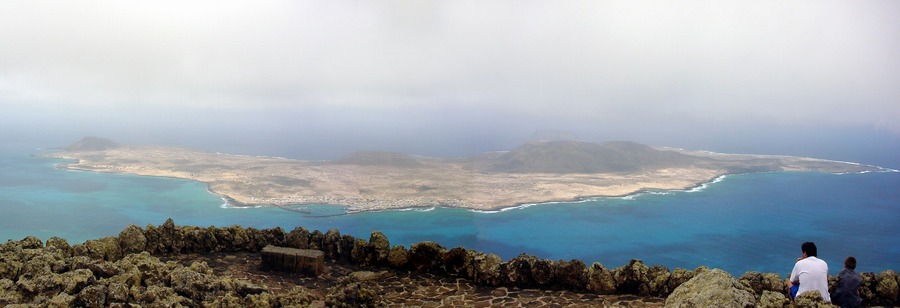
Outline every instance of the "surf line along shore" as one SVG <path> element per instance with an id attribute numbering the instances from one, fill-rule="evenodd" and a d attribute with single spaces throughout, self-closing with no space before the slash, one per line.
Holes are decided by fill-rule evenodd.
<path id="1" fill-rule="evenodd" d="M 877 172 L 885 169 L 866 165 L 801 157 L 711 153 L 707 152 L 661 149 L 629 142 L 612 142 L 601 144 L 578 142 L 541 142 L 529 143 L 507 152 L 494 152 L 467 158 L 443 159 L 384 152 L 359 152 L 335 161 L 309 161 L 271 157 L 232 155 L 174 147 L 128 146 L 97 138 L 86 138 L 63 151 L 41 154 L 46 157 L 71 159 L 76 162 L 60 165 L 66 169 L 188 179 L 206 183 L 210 192 L 222 196 L 226 203 L 235 206 L 326 204 L 346 206 L 349 212 L 442 206 L 489 211 L 537 203 L 577 201 L 587 198 L 625 196 L 649 190 L 683 190 L 701 186 L 729 174 L 757 172 L 810 171 L 836 173 Z"/>

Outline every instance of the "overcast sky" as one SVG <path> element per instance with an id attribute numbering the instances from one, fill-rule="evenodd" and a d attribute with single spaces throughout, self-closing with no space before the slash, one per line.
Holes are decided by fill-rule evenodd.
<path id="1" fill-rule="evenodd" d="M 263 142 L 280 142 L 285 149 L 320 147 L 339 152 L 355 147 L 382 150 L 410 150 L 431 154 L 428 149 L 460 147 L 482 150 L 503 148 L 526 140 L 536 129 L 570 131 L 590 141 L 622 139 L 673 146 L 708 146 L 718 141 L 758 143 L 781 136 L 813 136 L 817 132 L 861 131 L 900 141 L 900 1 L 296 1 L 0 1 L 0 6 L 0 120 L 7 131 L 57 131 L 59 135 L 104 135 L 117 138 L 210 146 L 218 141 L 251 148 Z"/>

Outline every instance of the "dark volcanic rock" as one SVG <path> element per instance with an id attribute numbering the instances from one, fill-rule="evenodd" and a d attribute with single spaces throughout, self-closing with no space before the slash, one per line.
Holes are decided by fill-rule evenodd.
<path id="1" fill-rule="evenodd" d="M 322 240 L 322 250 L 325 254 L 325 256 L 331 259 L 335 259 L 339 258 L 342 253 L 343 248 L 341 239 L 342 239 L 340 232 L 336 229 L 329 229 L 325 234 Z"/>
<path id="2" fill-rule="evenodd" d="M 617 293 L 625 294 L 650 295 L 650 290 L 649 281 L 650 283 L 649 269 L 641 260 L 633 259 L 626 265 L 613 270 L 613 274 L 616 284 Z"/>
<path id="3" fill-rule="evenodd" d="M 689 281 L 694 275 L 694 271 L 690 271 L 681 268 L 677 268 L 671 272 L 668 280 L 666 289 L 668 290 L 668 294 L 675 290 L 679 286 L 685 282 Z"/>
<path id="4" fill-rule="evenodd" d="M 139 227 L 135 225 L 130 225 L 120 233 L 117 239 L 121 251 L 126 254 L 144 251 L 146 247 L 147 240 L 143 233 L 143 230 Z"/>
<path id="5" fill-rule="evenodd" d="M 491 286 L 498 286 L 501 282 L 501 266 L 503 263 L 502 259 L 498 256 L 494 254 L 475 253 L 473 257 L 473 264 L 471 272 L 469 275 L 474 277 L 475 282 Z"/>
<path id="6" fill-rule="evenodd" d="M 378 231 L 375 231 L 371 233 L 367 248 L 368 252 L 367 253 L 366 264 L 379 266 L 386 264 L 391 250 L 390 242 L 384 234 Z"/>
<path id="7" fill-rule="evenodd" d="M 469 273 L 468 268 L 472 262 L 469 252 L 465 248 L 457 247 L 448 251 L 442 255 L 445 273 L 453 277 L 465 276 Z"/>
<path id="8" fill-rule="evenodd" d="M 738 281 L 747 285 L 758 295 L 762 295 L 764 291 L 780 292 L 784 291 L 785 286 L 784 283 L 779 275 L 770 273 L 751 272 L 747 272 L 738 278 Z"/>
<path id="9" fill-rule="evenodd" d="M 289 247 L 301 249 L 305 249 L 309 248 L 309 240 L 310 232 L 305 228 L 301 227 L 297 227 L 288 233 L 286 237 L 286 241 L 285 246 Z"/>
<path id="10" fill-rule="evenodd" d="M 616 281 L 612 272 L 607 269 L 599 262 L 594 262 L 589 270 L 588 279 L 587 290 L 596 294 L 614 294 L 616 291 Z"/>
<path id="11" fill-rule="evenodd" d="M 408 263 L 408 252 L 404 246 L 395 246 L 390 249 L 388 260 L 388 264 L 391 268 L 398 269 L 405 269 Z"/>
<path id="12" fill-rule="evenodd" d="M 447 305 L 478 306 L 553 306 L 569 304 L 607 306 L 663 305 L 661 299 L 652 297 L 671 293 L 666 302 L 679 307 L 706 306 L 738 306 L 783 307 L 790 303 L 781 287 L 781 279 L 777 274 L 748 272 L 736 280 L 726 273 L 701 266 L 694 270 L 676 269 L 670 272 L 663 266 L 646 267 L 639 259 L 610 271 L 597 262 L 587 269 L 582 261 L 552 261 L 523 254 L 504 263 L 500 257 L 459 247 L 449 250 L 434 242 L 414 243 L 408 250 L 403 246 L 390 247 L 388 239 L 375 231 L 368 242 L 333 230 L 325 233 L 298 228 L 287 233 L 281 228 L 259 229 L 232 226 L 223 228 L 211 227 L 177 226 L 169 219 L 163 225 L 140 228 L 131 225 L 115 237 L 102 238 L 71 246 L 61 238 L 50 238 L 45 244 L 35 237 L 0 244 L 0 306 L 14 305 L 99 307 L 150 306 L 280 307 L 293 305 L 336 306 L 387 305 L 427 306 L 441 302 Z M 280 279 L 281 286 L 268 277 L 299 274 L 266 272 L 258 274 L 268 284 L 258 285 L 244 277 L 223 276 L 221 271 L 232 273 L 234 266 L 259 270 L 260 246 L 268 244 L 321 247 L 330 251 L 325 259 L 329 266 L 318 278 L 297 276 Z M 867 305 L 896 305 L 899 293 L 897 275 L 892 271 L 862 274 L 861 296 Z M 223 260 L 207 256 L 235 252 L 256 256 L 256 263 L 236 262 L 231 254 Z M 410 280 L 412 275 L 442 281 L 432 285 L 415 285 L 424 280 Z M 314 292 L 291 283 L 298 279 L 316 288 Z M 340 264 L 375 267 L 349 271 Z M 823 305 L 811 298 L 801 300 L 802 305 Z M 154 254 L 180 262 L 163 262 Z"/>
<path id="13" fill-rule="evenodd" d="M 588 271 L 583 261 L 574 259 L 570 261 L 561 260 L 557 262 L 557 278 L 559 285 L 562 289 L 578 291 L 585 290 L 588 282 Z"/>
<path id="14" fill-rule="evenodd" d="M 376 293 L 359 283 L 348 283 L 350 284 L 335 287 L 328 295 L 325 303 L 330 307 L 375 307 Z"/>
<path id="15" fill-rule="evenodd" d="M 804 308 L 808 307 L 810 308 L 823 307 L 836 307 L 825 303 L 823 298 L 819 292 L 815 291 L 808 291 L 797 295 L 797 296 L 794 300 L 794 307 Z"/>
<path id="16" fill-rule="evenodd" d="M 668 281 L 669 281 L 671 275 L 667 267 L 662 266 L 658 265 L 654 265 L 649 268 L 648 274 L 649 282 L 649 291 L 651 295 L 658 296 L 664 296 L 670 294 L 672 290 L 669 289 Z"/>
<path id="17" fill-rule="evenodd" d="M 532 287 L 535 283 L 532 274 L 532 266 L 537 259 L 536 257 L 524 254 L 522 254 L 504 263 L 500 266 L 501 280 L 501 284 L 509 286 L 516 286 L 525 288 Z"/>
<path id="18" fill-rule="evenodd" d="M 408 255 L 409 259 L 408 260 L 410 266 L 415 270 L 421 272 L 426 272 L 440 274 L 443 272 L 442 255 L 446 250 L 444 247 L 434 242 L 422 242 L 411 245 Z"/>
<path id="19" fill-rule="evenodd" d="M 880 273 L 876 276 L 877 284 L 875 289 L 877 297 L 881 299 L 880 304 L 889 305 L 893 305 L 898 303 L 898 296 L 900 296 L 900 287 L 898 287 L 898 282 L 896 274 L 891 270 L 887 270 Z"/>

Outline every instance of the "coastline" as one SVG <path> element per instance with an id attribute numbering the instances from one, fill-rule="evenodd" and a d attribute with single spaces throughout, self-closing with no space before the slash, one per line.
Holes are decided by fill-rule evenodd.
<path id="1" fill-rule="evenodd" d="M 68 159 L 76 161 L 71 163 L 57 163 L 54 167 L 62 170 L 92 172 L 111 174 L 123 174 L 141 176 L 146 176 L 194 181 L 206 185 L 207 192 L 218 197 L 223 201 L 222 208 L 231 208 L 235 209 L 264 207 L 269 206 L 283 208 L 287 206 L 319 205 L 345 207 L 345 214 L 351 214 L 367 212 L 390 211 L 415 211 L 423 209 L 433 209 L 438 207 L 449 208 L 459 208 L 479 213 L 498 213 L 511 210 L 522 209 L 534 206 L 561 203 L 574 203 L 589 202 L 593 199 L 600 198 L 626 198 L 654 191 L 679 191 L 692 192 L 701 190 L 733 174 L 722 174 L 714 176 L 706 181 L 680 187 L 663 189 L 638 189 L 624 193 L 577 196 L 567 199 L 555 199 L 531 202 L 520 202 L 509 205 L 501 205 L 490 207 L 483 207 L 455 206 L 448 204 L 414 205 L 399 207 L 392 206 L 380 208 L 372 208 L 364 204 L 322 203 L 315 202 L 297 203 L 282 203 L 244 202 L 238 200 L 226 193 L 216 191 L 209 183 L 194 178 L 168 175 L 149 175 L 79 167 L 82 162 L 80 158 L 62 158 L 55 156 L 37 156 L 47 158 Z M 262 158 L 269 158 L 289 160 L 285 158 L 275 157 L 236 155 L 216 153 L 218 155 L 227 155 L 239 157 Z"/>

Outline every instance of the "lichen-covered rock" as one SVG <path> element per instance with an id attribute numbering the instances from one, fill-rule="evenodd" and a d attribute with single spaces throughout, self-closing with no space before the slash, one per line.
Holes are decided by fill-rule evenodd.
<path id="1" fill-rule="evenodd" d="M 869 304 L 873 304 L 878 301 L 875 294 L 876 290 L 877 282 L 875 274 L 871 272 L 864 272 L 860 273 L 861 278 L 861 283 L 858 291 L 863 303 Z"/>
<path id="2" fill-rule="evenodd" d="M 509 286 L 516 286 L 524 288 L 528 288 L 533 287 L 536 283 L 533 277 L 532 272 L 533 265 L 537 262 L 538 258 L 526 254 L 522 254 L 502 264 L 500 268 L 501 278 L 501 284 Z"/>
<path id="3" fill-rule="evenodd" d="M 286 293 L 280 294 L 277 296 L 277 300 L 278 304 L 282 307 L 306 307 L 311 304 L 313 298 L 314 298 L 306 288 L 300 286 L 296 286 Z"/>
<path id="4" fill-rule="evenodd" d="M 340 232 L 336 229 L 329 229 L 324 235 L 322 242 L 322 250 L 324 253 L 326 258 L 332 259 L 336 259 L 342 254 L 341 236 Z"/>
<path id="5" fill-rule="evenodd" d="M 898 282 L 895 273 L 891 270 L 885 270 L 877 275 L 876 278 L 877 284 L 875 290 L 876 295 L 880 300 L 878 304 L 885 305 L 893 305 L 898 303 L 898 296 L 900 296 L 900 287 L 898 287 Z"/>
<path id="6" fill-rule="evenodd" d="M 616 284 L 616 289 L 617 293 L 625 294 L 648 295 L 650 294 L 649 280 L 649 269 L 640 259 L 632 259 L 628 264 L 613 270 L 613 274 Z"/>
<path id="7" fill-rule="evenodd" d="M 535 284 L 540 287 L 544 288 L 551 284 L 556 278 L 557 264 L 551 260 L 543 259 L 536 259 L 531 265 L 531 272 L 532 278 Z"/>
<path id="8" fill-rule="evenodd" d="M 251 251 L 258 251 L 264 247 L 268 245 L 279 246 L 284 246 L 286 241 L 286 233 L 283 228 L 279 227 L 275 227 L 273 228 L 268 228 L 260 231 L 262 238 L 255 250 Z"/>
<path id="9" fill-rule="evenodd" d="M 395 246 L 391 248 L 388 258 L 388 264 L 391 268 L 398 269 L 405 269 L 408 263 L 408 254 L 406 248 L 403 246 Z"/>
<path id="10" fill-rule="evenodd" d="M 702 272 L 690 280 L 682 284 L 671 293 L 666 300 L 666 307 L 754 307 L 757 301 L 749 288 L 738 282 L 729 273 L 717 269 Z"/>
<path id="11" fill-rule="evenodd" d="M 361 264 L 365 262 L 368 243 L 363 239 L 356 238 L 354 242 L 350 252 L 350 258 L 353 263 Z"/>
<path id="12" fill-rule="evenodd" d="M 67 257 L 71 255 L 71 247 L 69 243 L 64 239 L 57 237 L 50 237 L 46 243 L 46 247 L 53 247 L 57 249 L 63 253 L 63 255 Z"/>
<path id="13" fill-rule="evenodd" d="M 759 302 L 757 305 L 758 308 L 782 308 L 789 307 L 791 302 L 784 294 L 767 290 L 763 290 L 759 300 Z"/>
<path id="14" fill-rule="evenodd" d="M 9 304 L 15 303 L 19 303 L 22 299 L 21 294 L 17 290 L 16 283 L 9 279 L 0 278 L 0 306 L 5 306 Z"/>
<path id="15" fill-rule="evenodd" d="M 41 240 L 33 236 L 27 236 L 27 237 L 20 241 L 19 242 L 19 246 L 23 249 L 36 249 L 43 248 L 43 244 Z"/>
<path id="16" fill-rule="evenodd" d="M 606 295 L 616 293 L 616 282 L 612 272 L 607 269 L 600 262 L 594 262 L 589 270 L 587 288 L 588 291 L 597 294 Z"/>
<path id="17" fill-rule="evenodd" d="M 300 227 L 296 227 L 286 235 L 285 244 L 288 247 L 302 249 L 309 249 L 309 237 L 310 233 L 306 228 Z"/>
<path id="18" fill-rule="evenodd" d="M 371 307 L 375 306 L 377 294 L 370 289 L 365 287 L 361 284 L 357 283 L 352 283 L 345 285 L 338 285 L 329 290 L 328 294 L 326 297 L 326 305 L 330 307 Z"/>
<path id="19" fill-rule="evenodd" d="M 255 307 L 266 307 L 264 306 L 252 306 L 248 304 L 245 304 L 245 299 L 237 296 L 233 294 L 225 294 L 224 296 L 218 297 L 209 301 L 205 301 L 202 306 L 206 307 L 229 308 Z M 295 307 L 304 307 L 299 305 Z M 292 306 L 286 306 L 289 307 L 294 307 Z"/>
<path id="20" fill-rule="evenodd" d="M 568 290 L 581 291 L 586 289 L 588 278 L 588 270 L 585 264 L 580 260 L 574 259 L 570 261 L 559 260 L 557 263 L 557 273 L 556 271 L 557 280 L 561 288 Z"/>
<path id="21" fill-rule="evenodd" d="M 499 256 L 493 254 L 475 253 L 472 258 L 472 268 L 469 274 L 474 280 L 477 283 L 490 286 L 498 286 L 501 282 L 501 276 L 500 269 L 503 262 Z"/>
<path id="22" fill-rule="evenodd" d="M 838 308 L 838 306 L 826 303 L 820 293 L 816 291 L 808 291 L 797 295 L 797 296 L 794 300 L 794 307 L 801 308 Z"/>
<path id="23" fill-rule="evenodd" d="M 273 294 L 269 293 L 263 293 L 259 294 L 246 296 L 244 300 L 242 306 L 245 307 L 275 307 L 278 300 Z"/>
<path id="24" fill-rule="evenodd" d="M 779 275 L 771 273 L 763 273 L 750 271 L 752 272 L 747 272 L 738 278 L 738 281 L 743 283 L 750 287 L 757 296 L 762 295 L 763 291 L 780 292 L 784 290 L 784 283 Z"/>
<path id="25" fill-rule="evenodd" d="M 696 268 L 695 268 L 693 272 L 694 276 L 696 276 L 710 270 L 708 267 L 704 266 L 700 266 Z"/>
<path id="26" fill-rule="evenodd" d="M 113 282 L 108 284 L 107 289 L 107 301 L 110 303 L 125 303 L 129 301 L 129 292 L 130 288 L 126 284 L 120 283 L 115 283 Z"/>
<path id="27" fill-rule="evenodd" d="M 146 237 L 145 237 L 141 228 L 132 224 L 122 231 L 117 238 L 119 249 L 120 247 L 121 252 L 126 254 L 144 251 L 147 241 Z"/>
<path id="28" fill-rule="evenodd" d="M 388 238 L 382 233 L 378 231 L 375 231 L 371 233 L 367 248 L 368 252 L 367 253 L 366 264 L 379 266 L 387 263 L 391 248 Z"/>
<path id="29" fill-rule="evenodd" d="M 442 260 L 441 255 L 446 249 L 442 246 L 434 242 L 422 242 L 411 245 L 410 249 L 408 253 L 410 266 L 417 271 L 422 272 L 441 273 L 442 269 Z"/>
<path id="30" fill-rule="evenodd" d="M 689 281 L 694 276 L 694 272 L 681 268 L 676 268 L 671 272 L 668 280 L 666 289 L 667 289 L 669 295 L 673 291 L 679 286 L 685 282 Z"/>
<path id="31" fill-rule="evenodd" d="M 155 230 L 158 230 L 159 252 L 164 253 L 179 253 L 182 251 L 181 246 L 183 242 L 183 236 L 179 228 L 177 228 L 173 220 L 169 218 Z"/>
<path id="32" fill-rule="evenodd" d="M 181 226 L 177 228 L 179 233 L 181 233 L 183 240 L 180 251 L 183 253 L 192 253 L 197 252 L 210 251 L 217 246 L 217 240 L 212 236 L 205 229 L 194 226 Z"/>
<path id="33" fill-rule="evenodd" d="M 119 246 L 118 239 L 115 237 L 105 237 L 100 239 L 86 241 L 82 244 L 74 245 L 72 249 L 74 255 L 88 256 L 88 257 L 96 259 L 101 259 L 109 261 L 114 261 L 122 257 L 122 253 Z"/>
<path id="34" fill-rule="evenodd" d="M 0 279 L 18 280 L 19 274 L 24 266 L 24 263 L 18 258 L 13 257 L 11 254 L 8 253 L 0 255 Z"/>
<path id="35" fill-rule="evenodd" d="M 356 238 L 350 235 L 344 234 L 341 238 L 341 253 L 337 261 L 344 262 L 348 262 L 352 260 L 352 255 L 354 247 L 356 244 Z"/>
<path id="36" fill-rule="evenodd" d="M 213 275 L 212 271 L 205 262 L 194 262 L 188 267 L 181 267 L 177 268 L 170 273 L 171 287 L 179 295 L 198 301 L 202 301 L 223 295 L 234 290 L 232 285 L 217 278 Z"/>
<path id="37" fill-rule="evenodd" d="M 76 296 L 76 305 L 80 307 L 106 307 L 107 291 L 107 287 L 101 284 L 96 284 L 83 288 Z"/>
<path id="38" fill-rule="evenodd" d="M 194 306 L 191 300 L 177 294 L 172 288 L 156 285 L 152 285 L 145 288 L 134 288 L 131 293 L 132 297 L 136 299 L 137 302 L 147 305 L 151 305 L 157 307 L 175 307 L 182 306 L 186 307 L 190 306 Z"/>
<path id="39" fill-rule="evenodd" d="M 115 263 L 121 269 L 121 273 L 109 278 L 109 281 L 114 282 L 122 283 L 130 287 L 152 285 L 169 285 L 171 281 L 170 274 L 178 265 L 172 262 L 164 264 L 157 258 L 150 255 L 146 251 L 139 254 L 132 254 Z"/>
<path id="40" fill-rule="evenodd" d="M 34 277 L 28 275 L 24 275 L 15 283 L 18 290 L 27 296 L 48 295 L 54 295 L 63 292 L 67 294 L 73 295 L 79 292 L 85 287 L 95 282 L 95 279 L 90 271 L 85 269 L 78 269 L 78 270 L 62 273 L 63 274 L 50 273 Z"/>
<path id="41" fill-rule="evenodd" d="M 73 307 L 75 303 L 76 297 L 72 295 L 64 293 L 59 293 L 51 298 L 47 303 L 45 307 L 51 308 L 49 307 L 58 308 L 69 307 Z"/>
<path id="42" fill-rule="evenodd" d="M 229 246 L 229 251 L 246 251 L 252 240 L 250 235 L 245 228 L 238 225 L 232 225 L 221 229 L 226 235 L 221 236 L 217 236 L 217 241 L 222 242 L 230 238 L 231 242 L 224 244 Z"/>
<path id="43" fill-rule="evenodd" d="M 54 253 L 57 248 L 51 248 L 49 249 L 25 249 L 18 254 L 18 259 L 23 261 L 22 267 L 20 269 L 19 276 L 25 276 L 34 277 L 42 275 L 46 275 L 52 273 L 60 273 L 66 269 L 67 265 L 60 253 Z"/>
<path id="44" fill-rule="evenodd" d="M 122 268 L 118 266 L 114 263 L 101 260 L 89 260 L 85 262 L 87 263 L 77 265 L 77 268 L 85 268 L 91 270 L 97 278 L 109 278 L 118 275 L 122 273 Z"/>
<path id="45" fill-rule="evenodd" d="M 210 226 L 201 232 L 201 239 L 205 244 L 205 252 L 220 252 L 235 251 L 230 238 L 231 237 L 230 233 L 223 229 L 212 226 Z"/>
<path id="46" fill-rule="evenodd" d="M 322 250 L 323 248 L 324 235 L 321 231 L 317 230 L 315 230 L 309 234 L 309 249 L 318 250 Z"/>
<path id="47" fill-rule="evenodd" d="M 659 265 L 654 265 L 649 268 L 648 272 L 649 284 L 648 283 L 650 295 L 659 296 L 665 296 L 671 293 L 672 289 L 668 289 L 668 281 L 671 275 L 667 267 Z"/>

